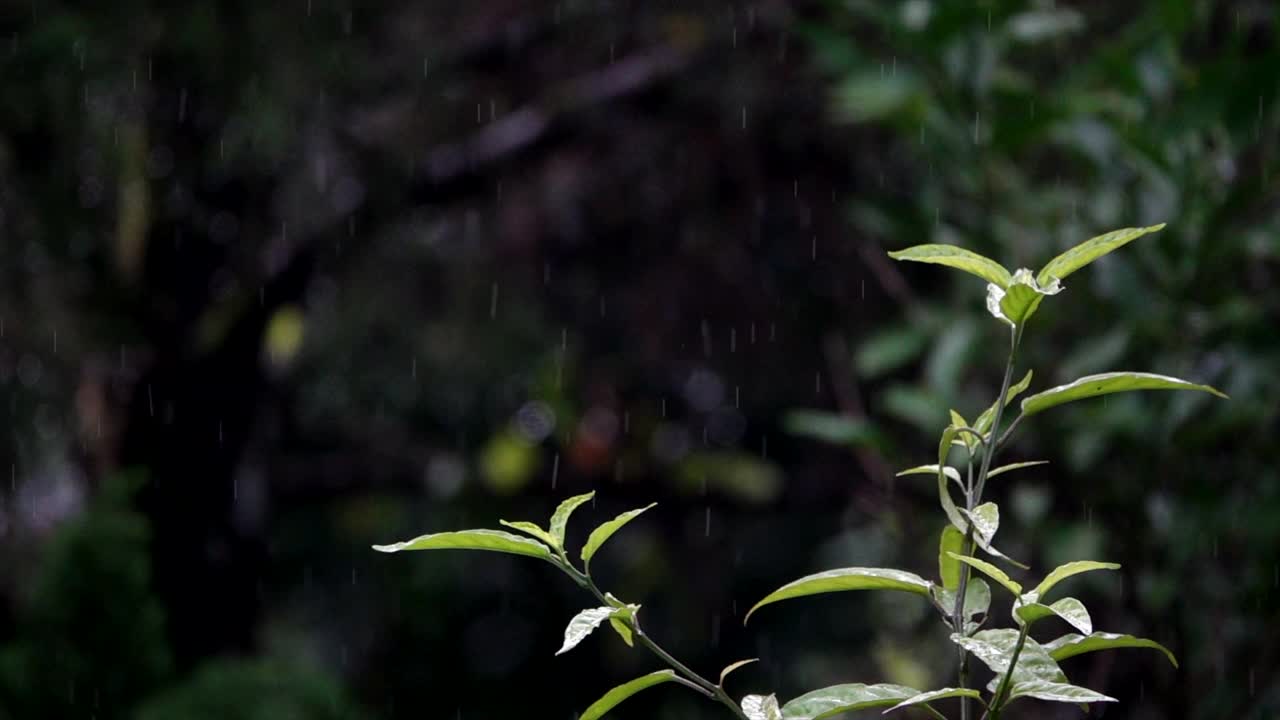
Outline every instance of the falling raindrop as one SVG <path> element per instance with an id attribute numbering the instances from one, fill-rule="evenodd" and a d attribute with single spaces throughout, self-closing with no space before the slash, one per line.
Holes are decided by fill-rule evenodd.
<path id="1" fill-rule="evenodd" d="M 491 287 L 490 319 L 496 318 L 499 295 L 499 286 L 497 282 L 494 282 Z"/>
<path id="2" fill-rule="evenodd" d="M 551 488 L 555 490 L 557 483 L 559 466 L 560 462 L 559 454 L 557 451 L 553 458 L 553 465 L 551 479 Z"/>
<path id="3" fill-rule="evenodd" d="M 705 512 L 705 527 L 704 532 L 706 537 L 710 538 L 711 520 L 711 509 L 709 505 Z"/>

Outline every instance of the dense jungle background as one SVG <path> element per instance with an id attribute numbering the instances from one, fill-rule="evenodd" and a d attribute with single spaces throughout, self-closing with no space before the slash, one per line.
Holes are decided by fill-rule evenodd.
<path id="1" fill-rule="evenodd" d="M 1183 660 L 1175 671 L 1156 653 L 1123 651 L 1067 661 L 1076 681 L 1121 699 L 1111 717 L 1259 720 L 1280 715 L 1280 470 L 1274 462 L 1280 390 L 1280 7 L 1261 0 L 1123 3 L 992 0 L 644 2 L 640 0 L 96 3 L 3 0 L 0 14 L 0 390 L 9 421 L 0 452 L 0 717 L 114 720 L 572 718 L 609 687 L 659 665 L 604 633 L 555 659 L 564 623 L 590 599 L 546 564 L 480 553 L 374 554 L 371 543 L 545 516 L 566 495 L 597 490 L 569 537 L 624 509 L 659 502 L 599 555 L 595 574 L 619 596 L 644 605 L 647 630 L 705 674 L 746 656 L 764 659 L 731 680 L 733 694 L 776 690 L 783 699 L 832 682 L 897 682 L 929 688 L 949 681 L 954 654 L 926 603 L 854 592 L 778 607 L 742 628 L 742 611 L 773 588 L 808 572 L 859 563 L 934 573 L 940 514 L 932 481 L 892 473 L 928 461 L 951 406 L 972 417 L 996 395 L 1005 331 L 985 313 L 981 282 L 934 267 L 893 265 L 884 251 L 924 242 L 958 243 L 1017 266 L 1037 267 L 1061 249 L 1116 226 L 1170 224 L 1074 277 L 1028 332 L 1023 359 L 1040 389 L 1093 371 L 1150 369 L 1217 385 L 1233 397 L 1144 393 L 1069 406 L 1021 430 L 1012 454 L 1053 464 L 992 484 L 1006 515 L 1002 549 L 1040 569 L 1079 557 L 1121 561 L 1121 574 L 1077 581 L 1099 627 L 1164 640 Z M 713 719 L 721 709 L 673 686 L 637 696 L 616 718 Z M 1027 703 L 1016 717 L 1072 717 L 1078 709 Z"/>

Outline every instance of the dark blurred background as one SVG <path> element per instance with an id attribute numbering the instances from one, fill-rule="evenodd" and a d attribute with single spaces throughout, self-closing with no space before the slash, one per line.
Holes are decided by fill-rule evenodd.
<path id="1" fill-rule="evenodd" d="M 9 419 L 0 448 L 0 717 L 116 719 L 571 718 L 612 685 L 660 666 L 607 632 L 554 659 L 565 622 L 591 599 L 545 564 L 488 553 L 374 554 L 371 543 L 547 515 L 566 495 L 597 490 L 570 530 L 571 542 L 623 509 L 660 502 L 601 552 L 594 574 L 619 597 L 643 604 L 647 630 L 704 675 L 745 656 L 764 658 L 729 681 L 732 694 L 777 691 L 782 699 L 834 682 L 950 683 L 954 653 L 925 601 L 867 592 L 827 596 L 770 608 L 743 630 L 742 611 L 774 587 L 808 572 L 848 565 L 899 566 L 934 578 L 940 513 L 932 480 L 891 476 L 930 459 L 949 406 L 972 418 L 996 394 L 1005 333 L 984 311 L 982 282 L 935 267 L 891 265 L 884 251 L 924 242 L 956 243 L 1030 268 L 1102 230 L 1168 221 L 1169 227 L 1088 268 L 1038 314 L 1022 355 L 1040 387 L 1115 368 L 1163 372 L 1218 385 L 1234 399 L 1165 392 L 1067 406 L 1019 432 L 1012 456 L 1053 462 L 992 483 L 1004 511 L 1003 549 L 1040 571 L 1071 558 L 1115 559 L 1125 570 L 1072 581 L 1101 629 L 1161 639 L 1181 657 L 1177 671 L 1144 650 L 1088 655 L 1064 663 L 1073 679 L 1123 701 L 1092 713 L 1131 718 L 1274 718 L 1280 709 L 1280 476 L 1276 464 L 1280 296 L 1280 9 L 1262 0 L 1124 3 L 993 0 L 646 2 L 640 0 L 100 3 L 27 0 L 0 4 L 0 383 Z M 721 718 L 722 710 L 672 685 L 620 707 L 619 718 Z M 1027 703 L 1019 717 L 1071 717 L 1078 709 Z"/>

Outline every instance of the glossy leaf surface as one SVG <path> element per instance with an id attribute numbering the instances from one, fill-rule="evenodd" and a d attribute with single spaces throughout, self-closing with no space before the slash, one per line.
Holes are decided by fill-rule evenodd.
<path id="1" fill-rule="evenodd" d="M 563 547 L 565 539 L 567 524 L 573 512 L 583 504 L 592 500 L 595 495 L 594 491 L 589 493 L 568 498 L 557 507 L 550 521 L 550 533 L 559 547 Z"/>
<path id="2" fill-rule="evenodd" d="M 783 586 L 760 601 L 748 612 L 744 623 L 761 607 L 784 600 L 810 595 L 859 590 L 895 590 L 927 595 L 931 586 L 930 582 L 919 576 L 909 572 L 892 569 L 853 567 L 827 571 L 805 577 Z"/>
<path id="3" fill-rule="evenodd" d="M 893 705 L 919 694 L 918 690 L 900 685 L 888 684 L 877 684 L 869 685 L 858 683 L 836 685 L 809 692 L 786 703 L 782 708 L 784 720 L 819 720 L 848 712 Z"/>
<path id="4" fill-rule="evenodd" d="M 592 558 L 602 545 L 611 538 L 614 533 L 641 514 L 655 506 L 658 503 L 653 503 L 645 507 L 624 512 L 615 518 L 600 525 L 591 533 L 581 552 L 581 557 L 585 564 L 589 564 Z"/>
<path id="5" fill-rule="evenodd" d="M 585 710 L 579 720 L 597 720 L 622 702 L 641 691 L 658 684 L 674 681 L 676 677 L 675 672 L 671 670 L 661 670 L 635 679 L 612 689 L 602 697 Z"/>
<path id="6" fill-rule="evenodd" d="M 1120 564 L 1106 562 L 1092 561 L 1072 561 L 1059 566 L 1049 573 L 1037 586 L 1034 591 L 1042 598 L 1058 583 L 1074 575 L 1097 570 L 1117 570 L 1121 568 Z"/>
<path id="7" fill-rule="evenodd" d="M 956 246 L 943 244 L 924 244 L 899 251 L 889 252 L 889 256 L 896 260 L 938 264 L 968 272 L 1003 288 L 1011 282 L 1012 276 L 1008 270 L 993 260 L 974 252 Z"/>
<path id="8" fill-rule="evenodd" d="M 500 552 L 534 557 L 549 561 L 554 561 L 551 552 L 547 546 L 539 542 L 513 534 L 495 530 L 467 530 L 424 535 L 413 539 L 388 545 L 374 545 L 373 549 L 382 552 L 392 552 L 426 550 L 474 550 Z"/>
<path id="9" fill-rule="evenodd" d="M 1082 377 L 1072 382 L 1023 398 L 1021 406 L 1023 415 L 1030 416 L 1061 404 L 1119 392 L 1146 390 L 1190 390 L 1207 392 L 1219 397 L 1226 398 L 1225 394 L 1211 386 L 1193 383 L 1185 380 L 1151 373 L 1127 372 L 1111 372 Z"/>
<path id="10" fill-rule="evenodd" d="M 1054 258 L 1041 269 L 1037 276 L 1039 282 L 1046 283 L 1055 278 L 1061 280 L 1099 258 L 1146 234 L 1158 231 L 1164 228 L 1166 224 L 1162 223 L 1157 225 L 1146 227 L 1134 227 L 1115 230 L 1092 238 L 1071 248 Z"/>
<path id="11" fill-rule="evenodd" d="M 1174 667 L 1178 666 L 1176 658 L 1169 649 L 1155 641 L 1130 635 L 1096 632 L 1086 636 L 1071 634 L 1060 637 L 1044 646 L 1054 660 L 1062 660 L 1082 654 L 1102 650 L 1126 648 L 1147 648 L 1161 651 Z"/>

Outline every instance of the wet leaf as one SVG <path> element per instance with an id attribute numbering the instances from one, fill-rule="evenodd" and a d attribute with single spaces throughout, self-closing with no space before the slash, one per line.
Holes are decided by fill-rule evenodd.
<path id="1" fill-rule="evenodd" d="M 969 637 L 956 634 L 951 634 L 951 640 L 972 654 L 989 667 L 996 676 L 988 687 L 994 688 L 1001 680 L 1008 667 L 1018 640 L 1019 630 L 1007 629 L 982 630 Z M 1042 680 L 1054 682 L 1065 682 L 1067 678 L 1055 661 L 1044 648 L 1031 637 L 1026 637 L 1011 679 L 1015 682 Z"/>
<path id="2" fill-rule="evenodd" d="M 953 526 L 949 525 L 944 527 L 940 538 L 938 559 L 940 579 L 944 588 L 953 591 L 959 588 L 961 572 L 960 563 L 950 554 L 963 555 L 964 534 Z"/>
<path id="3" fill-rule="evenodd" d="M 1116 230 L 1097 236 L 1071 248 L 1056 257 L 1044 266 L 1037 275 L 1037 279 L 1041 284 L 1049 282 L 1054 278 L 1061 280 L 1099 258 L 1146 234 L 1158 231 L 1164 228 L 1166 224 L 1162 223 L 1155 226 L 1127 228 Z"/>
<path id="4" fill-rule="evenodd" d="M 1064 683 L 1033 680 L 1015 683 L 1012 687 L 1005 704 L 1015 699 L 1024 697 L 1056 702 L 1080 703 L 1103 702 L 1117 702 L 1114 698 L 1098 693 L 1092 690 Z"/>
<path id="5" fill-rule="evenodd" d="M 1029 416 L 1064 403 L 1120 392 L 1143 390 L 1193 390 L 1206 392 L 1224 398 L 1228 396 L 1212 387 L 1171 377 L 1148 373 L 1128 372 L 1111 372 L 1082 377 L 1068 384 L 1056 387 L 1024 398 L 1021 405 L 1023 414 Z"/>
<path id="6" fill-rule="evenodd" d="M 1022 586 L 1011 578 L 997 567 L 977 558 L 951 553 L 954 558 L 979 570 L 1008 590 L 1016 596 L 1022 596 Z"/>
<path id="7" fill-rule="evenodd" d="M 944 265 L 970 273 L 1002 288 L 1006 287 L 1011 282 L 1012 277 L 1008 270 L 995 261 L 973 252 L 956 246 L 941 244 L 926 244 L 888 253 L 892 259 Z"/>
<path id="8" fill-rule="evenodd" d="M 1166 647 L 1155 641 L 1130 635 L 1096 632 L 1086 636 L 1075 634 L 1064 635 L 1044 646 L 1054 660 L 1062 660 L 1081 654 L 1102 650 L 1125 648 L 1146 648 L 1162 651 L 1174 667 L 1178 666 L 1176 658 Z"/>
<path id="9" fill-rule="evenodd" d="M 581 552 L 581 558 L 588 567 L 593 556 L 599 549 L 611 536 L 636 517 L 655 506 L 658 503 L 653 503 L 643 508 L 635 509 L 623 513 L 615 518 L 600 525 L 591 533 Z"/>
<path id="10" fill-rule="evenodd" d="M 619 636 L 628 647 L 634 647 L 633 633 L 629 625 L 617 617 L 610 617 L 609 621 L 612 628 Z"/>
<path id="11" fill-rule="evenodd" d="M 776 696 L 771 694 L 767 696 L 749 695 L 744 697 L 741 704 L 744 713 L 749 720 L 783 720 L 783 716 L 778 704 Z"/>
<path id="12" fill-rule="evenodd" d="M 592 500 L 595 495 L 594 491 L 586 494 L 569 498 L 560 504 L 554 513 L 550 521 L 550 534 L 555 539 L 556 547 L 563 547 L 569 518 L 576 509 L 583 504 Z"/>
<path id="13" fill-rule="evenodd" d="M 896 704 L 901 701 L 919 694 L 918 690 L 900 685 L 888 684 L 867 685 L 858 683 L 837 685 L 812 691 L 793 699 L 785 704 L 782 709 L 784 720 L 819 720 L 843 713 Z"/>
<path id="14" fill-rule="evenodd" d="M 1098 570 L 1118 570 L 1121 566 L 1115 563 L 1092 561 L 1072 561 L 1059 566 L 1049 573 L 1036 587 L 1035 591 L 1040 597 L 1044 597 L 1053 586 L 1069 577 L 1078 574 Z"/>
<path id="15" fill-rule="evenodd" d="M 579 720 L 597 720 L 619 704 L 642 690 L 662 683 L 674 681 L 676 676 L 673 670 L 661 670 L 635 679 L 612 689 L 585 710 Z"/>
<path id="16" fill-rule="evenodd" d="M 977 690 L 966 688 L 945 688 L 918 694 L 895 705 L 884 713 L 887 714 L 896 710 L 941 699 L 961 697 L 977 699 L 981 700 L 981 695 Z"/>
<path id="17" fill-rule="evenodd" d="M 584 610 L 580 612 L 570 621 L 565 630 L 563 645 L 555 655 L 560 655 L 572 649 L 593 632 L 602 623 L 618 614 L 622 610 L 612 607 L 599 607 Z"/>
<path id="18" fill-rule="evenodd" d="M 1004 465 L 989 471 L 986 478 L 989 479 L 1008 472 L 1024 468 L 1048 464 L 1050 461 L 1028 461 Z"/>
<path id="19" fill-rule="evenodd" d="M 1086 635 L 1092 633 L 1093 629 L 1091 617 L 1083 604 L 1077 599 L 1067 597 L 1048 605 L 1037 602 L 1020 603 L 1015 606 L 1015 615 L 1022 621 L 1029 624 L 1044 618 L 1056 615 Z"/>
<path id="20" fill-rule="evenodd" d="M 553 562 L 554 558 L 546 545 L 526 538 L 501 531 L 481 529 L 423 535 L 413 539 L 388 545 L 374 545 L 373 549 L 382 552 L 453 549 L 492 551 L 534 557 Z"/>
<path id="21" fill-rule="evenodd" d="M 536 524 L 531 522 L 521 521 L 517 521 L 513 522 L 504 520 L 499 520 L 501 525 L 520 531 L 548 545 L 553 549 L 558 549 L 561 547 L 556 538 Z"/>
<path id="22" fill-rule="evenodd" d="M 996 404 L 994 403 L 979 416 L 973 425 L 974 429 L 986 437 L 992 429 L 991 425 L 993 421 L 996 408 Z M 1034 374 L 1029 369 L 1025 376 L 1018 382 L 1010 387 L 1005 396 L 1005 402 L 1006 406 L 1028 388 Z"/>
<path id="23" fill-rule="evenodd" d="M 876 568 L 852 567 L 827 571 L 805 577 L 783 586 L 767 596 L 750 609 L 744 621 L 744 625 L 756 610 L 766 605 L 789 599 L 818 594 L 859 590 L 888 590 L 903 591 L 927 596 L 931 583 L 918 575 L 900 570 Z"/>

